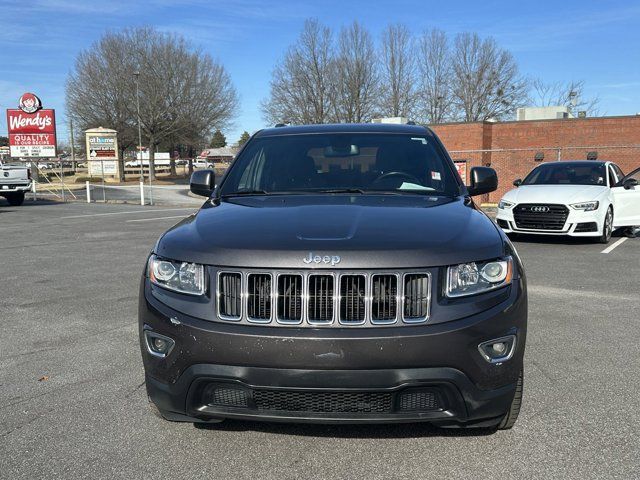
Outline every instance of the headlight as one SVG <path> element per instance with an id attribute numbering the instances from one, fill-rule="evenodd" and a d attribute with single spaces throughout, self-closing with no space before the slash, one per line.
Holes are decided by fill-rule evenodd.
<path id="1" fill-rule="evenodd" d="M 507 285 L 511 283 L 513 275 L 513 261 L 512 257 L 504 257 L 506 258 L 484 262 L 472 262 L 448 267 L 446 289 L 445 293 L 447 297 L 459 297 L 477 294 L 492 290 Z"/>
<path id="2" fill-rule="evenodd" d="M 512 208 L 515 204 L 514 203 L 503 200 L 500 200 L 498 207 L 500 209 L 508 209 Z"/>
<path id="3" fill-rule="evenodd" d="M 569 205 L 574 209 L 577 210 L 581 210 L 586 212 L 588 211 L 592 211 L 597 210 L 599 206 L 599 202 L 597 201 L 592 201 L 588 202 L 585 202 L 573 204 Z"/>
<path id="4" fill-rule="evenodd" d="M 148 275 L 151 282 L 156 285 L 177 292 L 194 295 L 203 295 L 205 291 L 204 266 L 193 263 L 179 262 L 161 258 L 151 254 L 148 265 Z"/>

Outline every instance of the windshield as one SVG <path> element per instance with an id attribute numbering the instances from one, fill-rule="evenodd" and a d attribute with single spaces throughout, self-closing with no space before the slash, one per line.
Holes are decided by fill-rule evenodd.
<path id="1" fill-rule="evenodd" d="M 399 134 L 340 134 L 267 135 L 253 139 L 236 159 L 221 189 L 221 196 L 239 193 L 334 192 L 358 193 L 380 192 L 459 195 L 459 184 L 450 162 L 442 155 L 441 150 L 430 137 Z"/>
<path id="2" fill-rule="evenodd" d="M 606 173 L 604 164 L 597 163 L 589 164 L 581 164 L 557 162 L 552 164 L 543 164 L 533 170 L 523 181 L 523 185 L 559 185 L 563 184 L 584 185 L 606 185 Z"/>

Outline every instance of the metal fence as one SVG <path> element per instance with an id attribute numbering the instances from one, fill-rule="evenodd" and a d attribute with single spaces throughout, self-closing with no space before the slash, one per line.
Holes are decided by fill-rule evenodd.
<path id="1" fill-rule="evenodd" d="M 513 188 L 512 183 L 515 179 L 522 179 L 534 168 L 541 163 L 568 160 L 589 160 L 612 161 L 620 166 L 624 173 L 628 173 L 640 166 L 640 145 L 607 145 L 603 146 L 540 147 L 517 149 L 465 150 L 453 150 L 449 151 L 465 181 L 471 168 L 477 166 L 490 166 L 496 170 L 499 180 L 498 190 L 482 198 L 482 202 L 496 203 L 509 190 Z"/>
<path id="2" fill-rule="evenodd" d="M 165 204 L 192 204 L 201 203 L 201 199 L 189 195 L 189 179 L 191 172 L 199 168 L 187 161 L 178 161 L 174 166 L 163 164 L 154 166 L 154 179 L 150 178 L 148 165 L 124 165 L 124 182 L 113 167 L 114 162 L 110 160 L 73 161 L 69 160 L 46 160 L 12 161 L 5 160 L 6 163 L 20 163 L 30 168 L 33 181 L 32 189 L 27 198 L 35 200 L 44 199 L 67 202 L 67 201 L 134 203 L 142 205 Z M 227 168 L 226 164 L 214 165 L 217 175 L 221 175 Z"/>

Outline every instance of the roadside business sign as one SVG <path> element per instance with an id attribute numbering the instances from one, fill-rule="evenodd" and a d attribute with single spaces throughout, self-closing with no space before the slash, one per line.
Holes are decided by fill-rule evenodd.
<path id="1" fill-rule="evenodd" d="M 90 175 L 118 175 L 118 158 L 117 131 L 110 129 L 101 127 L 87 130 L 86 131 L 86 149 Z"/>
<path id="2" fill-rule="evenodd" d="M 55 109 L 43 109 L 40 99 L 32 93 L 25 93 L 19 98 L 19 109 L 7 109 L 7 124 L 9 136 L 10 156 L 17 158 L 49 158 L 56 157 L 56 138 Z"/>

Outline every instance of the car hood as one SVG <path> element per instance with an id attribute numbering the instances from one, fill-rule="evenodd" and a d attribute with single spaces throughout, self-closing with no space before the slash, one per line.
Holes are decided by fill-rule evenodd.
<path id="1" fill-rule="evenodd" d="M 595 200 L 606 191 L 607 187 L 594 185 L 525 185 L 515 189 L 511 190 L 504 195 L 503 200 L 515 203 L 536 203 L 569 204 Z"/>
<path id="2" fill-rule="evenodd" d="M 494 258 L 503 255 L 503 240 L 492 221 L 481 212 L 466 204 L 462 198 L 453 199 L 438 197 L 363 195 L 304 195 L 246 197 L 218 203 L 207 201 L 198 213 L 186 218 L 163 235 L 155 247 L 156 254 L 173 259 L 222 266 L 268 268 L 409 268 L 445 265 Z M 340 256 L 339 265 L 303 263 L 311 251 L 314 256 Z"/>

